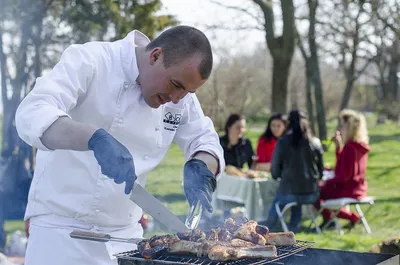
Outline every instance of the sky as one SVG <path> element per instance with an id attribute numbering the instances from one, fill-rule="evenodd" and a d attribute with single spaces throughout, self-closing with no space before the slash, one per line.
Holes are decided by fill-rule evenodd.
<path id="1" fill-rule="evenodd" d="M 207 26 L 221 26 L 225 27 L 236 28 L 249 25 L 253 26 L 257 24 L 253 18 L 243 13 L 241 14 L 237 11 L 225 8 L 218 5 L 209 0 L 161 0 L 163 4 L 163 8 L 161 12 L 175 15 L 178 20 L 183 24 L 197 27 L 202 30 L 210 40 L 214 50 L 226 48 L 233 53 L 242 52 L 249 53 L 260 45 L 265 45 L 264 32 L 259 30 L 241 30 L 211 29 Z M 219 2 L 233 6 L 239 6 L 244 7 L 256 15 L 259 11 L 257 6 L 249 0 L 219 0 Z"/>

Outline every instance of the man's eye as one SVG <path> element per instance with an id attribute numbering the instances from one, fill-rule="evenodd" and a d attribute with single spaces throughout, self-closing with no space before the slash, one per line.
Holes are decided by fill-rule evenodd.
<path id="1" fill-rule="evenodd" d="M 180 86 L 173 82 L 171 82 L 175 88 L 182 88 Z"/>

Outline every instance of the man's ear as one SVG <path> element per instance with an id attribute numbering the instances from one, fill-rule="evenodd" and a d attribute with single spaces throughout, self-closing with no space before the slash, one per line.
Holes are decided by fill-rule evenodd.
<path id="1" fill-rule="evenodd" d="M 156 64 L 157 63 L 163 63 L 163 52 L 162 48 L 158 47 L 157 47 L 153 49 L 152 49 L 149 56 L 149 64 L 152 65 Z"/>

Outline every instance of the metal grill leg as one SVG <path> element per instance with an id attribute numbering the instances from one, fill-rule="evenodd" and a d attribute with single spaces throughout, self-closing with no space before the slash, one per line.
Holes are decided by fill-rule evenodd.
<path id="1" fill-rule="evenodd" d="M 362 222 L 367 233 L 370 234 L 371 234 L 371 229 L 359 204 L 355 204 L 355 207 L 357 211 L 360 216 Z M 372 204 L 371 204 L 369 209 L 368 208 L 368 212 L 371 207 L 372 207 Z"/>

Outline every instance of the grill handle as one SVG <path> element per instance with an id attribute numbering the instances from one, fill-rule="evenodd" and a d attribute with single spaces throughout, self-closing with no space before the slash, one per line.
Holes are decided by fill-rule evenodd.
<path id="1" fill-rule="evenodd" d="M 75 230 L 70 233 L 70 237 L 72 238 L 86 240 L 100 242 L 105 242 L 112 241 L 125 243 L 129 243 L 136 244 L 143 240 L 142 238 L 126 238 L 112 237 L 108 234 L 90 232 L 84 231 L 79 231 Z"/>

